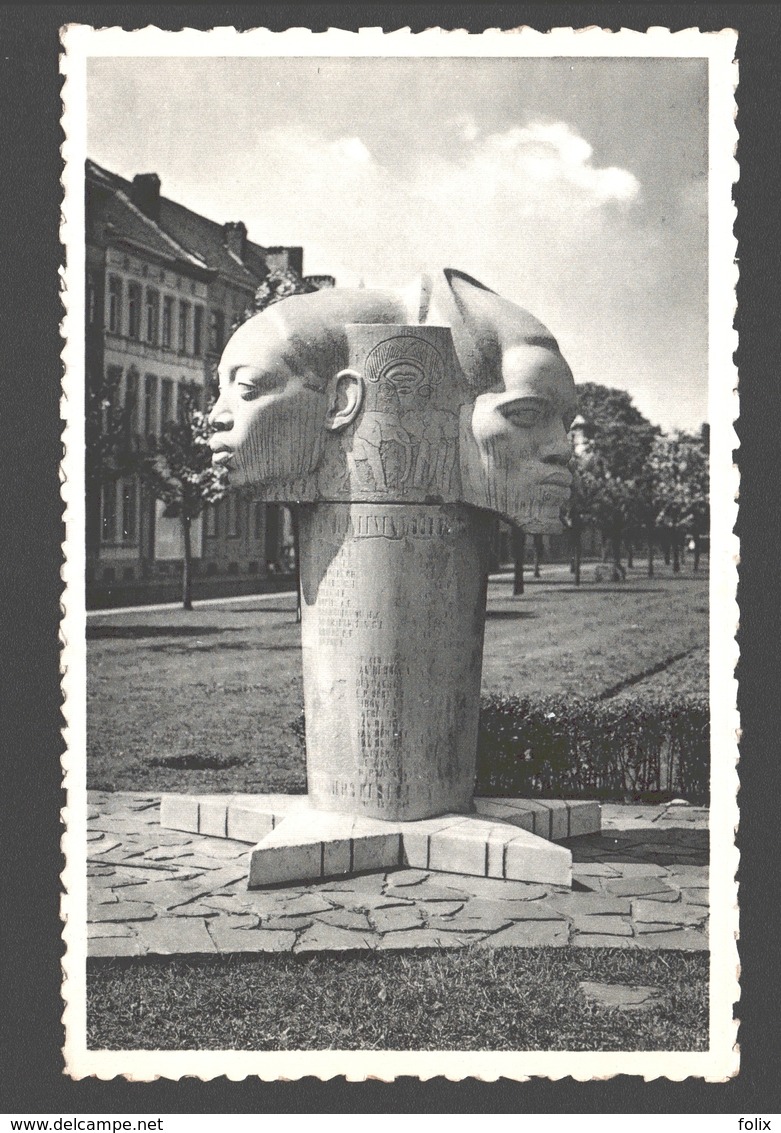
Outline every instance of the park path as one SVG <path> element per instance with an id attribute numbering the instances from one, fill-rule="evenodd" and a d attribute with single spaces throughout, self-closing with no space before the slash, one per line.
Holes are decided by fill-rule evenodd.
<path id="1" fill-rule="evenodd" d="M 594 946 L 707 950 L 708 888 L 708 810 L 680 803 L 655 806 L 604 805 L 602 809 L 603 832 L 566 841 L 573 854 L 573 889 L 407 869 L 254 892 L 246 890 L 250 844 L 161 829 L 159 822 L 159 794 L 90 792 L 88 816 L 88 954 L 92 957 L 453 948 L 478 942 L 487 947 Z"/>

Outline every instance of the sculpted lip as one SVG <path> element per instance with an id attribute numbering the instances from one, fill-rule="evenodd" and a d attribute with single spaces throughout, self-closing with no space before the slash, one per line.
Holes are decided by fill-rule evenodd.
<path id="1" fill-rule="evenodd" d="M 223 446 L 214 448 L 212 457 L 213 463 L 220 464 L 227 464 L 232 458 L 233 454 L 231 449 L 223 445 Z"/>
<path id="2" fill-rule="evenodd" d="M 566 471 L 560 471 L 541 480 L 540 483 L 546 485 L 556 485 L 564 487 L 569 487 L 572 482 L 572 476 L 570 472 Z"/>

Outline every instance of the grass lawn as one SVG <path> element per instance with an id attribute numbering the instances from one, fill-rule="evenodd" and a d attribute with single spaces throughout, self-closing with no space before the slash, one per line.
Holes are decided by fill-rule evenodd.
<path id="1" fill-rule="evenodd" d="M 88 982 L 87 1042 L 90 1049 L 212 1049 L 279 1050 L 313 1049 L 472 1050 L 703 1050 L 708 1048 L 708 955 L 703 953 L 609 949 L 512 949 L 491 951 L 477 947 L 458 952 L 293 957 L 271 954 L 264 957 L 92 964 Z M 656 987 L 665 998 L 643 1012 L 602 1007 L 586 1001 L 579 981 Z"/>
<path id="2" fill-rule="evenodd" d="M 88 786 L 95 789 L 266 792 L 305 791 L 305 759 L 289 726 L 302 706 L 300 631 L 295 623 L 293 597 L 275 597 L 266 601 L 195 607 L 195 611 L 160 610 L 90 617 L 88 627 Z M 483 679 L 483 690 L 535 695 L 543 692 L 600 696 L 628 687 L 628 691 L 707 692 L 708 575 L 674 575 L 658 564 L 656 579 L 646 579 L 643 566 L 634 569 L 626 583 L 611 585 L 587 582 L 575 589 L 565 571 L 554 569 L 540 581 L 529 583 L 524 596 L 513 599 L 509 577 L 490 585 Z"/>

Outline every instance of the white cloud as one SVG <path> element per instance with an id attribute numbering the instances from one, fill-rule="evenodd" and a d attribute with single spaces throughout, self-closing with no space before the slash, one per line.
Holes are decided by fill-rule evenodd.
<path id="1" fill-rule="evenodd" d="M 263 155 L 262 162 L 247 163 L 242 181 L 223 186 L 231 201 L 230 210 L 244 216 L 253 238 L 261 242 L 303 244 L 307 251 L 307 272 L 332 272 L 342 284 L 364 276 L 368 286 L 403 282 L 422 267 L 443 264 L 462 268 L 521 302 L 537 293 L 555 317 L 563 304 L 562 274 L 574 289 L 573 267 L 583 261 L 581 288 L 599 285 L 613 293 L 618 285 L 615 257 L 625 261 L 622 237 L 641 187 L 630 170 L 594 165 L 592 146 L 564 122 L 549 124 L 531 123 L 467 142 L 453 159 L 427 154 L 415 171 L 405 173 L 375 157 L 361 137 L 348 134 L 329 141 L 313 133 L 278 129 L 264 131 L 256 137 L 256 152 Z M 226 209 L 215 205 L 210 214 L 221 215 Z M 462 130 L 471 124 L 459 119 Z"/>
<path id="2" fill-rule="evenodd" d="M 483 200 L 502 194 L 517 197 L 525 202 L 554 194 L 579 208 L 591 207 L 611 201 L 632 202 L 638 195 L 641 188 L 637 179 L 630 171 L 615 167 L 597 168 L 592 163 L 593 148 L 564 122 L 551 124 L 535 123 L 490 135 L 466 154 L 460 166 L 441 166 L 431 181 L 422 185 L 424 196 L 433 197 L 440 193 L 447 195 L 466 191 L 470 187 Z"/>
<path id="3" fill-rule="evenodd" d="M 361 139 L 357 137 L 344 137 L 331 144 L 331 149 L 338 158 L 345 158 L 349 161 L 361 164 L 371 163 L 373 160 L 371 153 Z"/>

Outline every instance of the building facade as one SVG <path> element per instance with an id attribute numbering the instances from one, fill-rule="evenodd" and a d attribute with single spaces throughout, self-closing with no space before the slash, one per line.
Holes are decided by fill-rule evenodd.
<path id="1" fill-rule="evenodd" d="M 87 390 L 98 391 L 103 404 L 124 406 L 132 443 L 143 450 L 179 412 L 186 394 L 205 409 L 215 389 L 215 367 L 231 329 L 251 306 L 257 287 L 273 272 L 303 273 L 303 250 L 299 247 L 263 247 L 250 241 L 243 222 L 218 224 L 162 196 L 156 174 L 140 174 L 130 182 L 88 161 L 86 169 L 85 361 Z M 136 474 L 87 481 L 87 605 L 99 606 L 176 598 L 182 566 L 180 521 L 166 516 L 163 504 L 150 496 Z M 192 539 L 195 596 L 262 591 L 291 578 L 292 526 L 288 509 L 262 503 L 245 494 L 230 492 L 193 524 Z M 303 282 L 309 291 L 334 285 L 333 277 L 319 276 Z"/>

